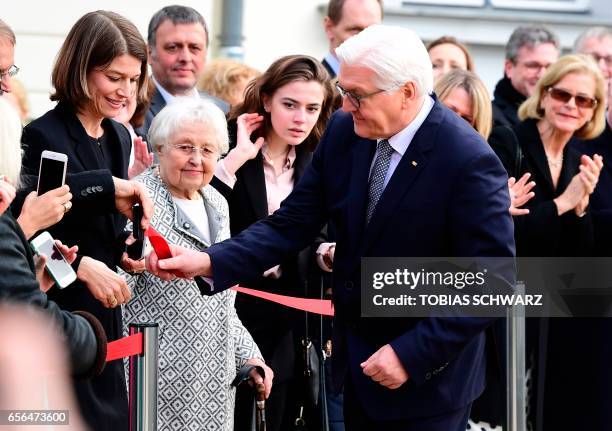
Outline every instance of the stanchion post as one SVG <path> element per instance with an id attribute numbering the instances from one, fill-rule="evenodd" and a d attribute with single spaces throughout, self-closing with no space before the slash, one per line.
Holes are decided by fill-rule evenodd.
<path id="1" fill-rule="evenodd" d="M 525 366 L 525 310 L 523 305 L 514 305 L 507 310 L 507 328 L 506 341 L 507 347 L 506 351 L 507 359 L 507 417 L 508 431 L 526 431 L 526 408 L 525 377 L 526 373 Z M 519 281 L 516 285 L 515 295 L 524 295 L 525 291 L 525 287 L 524 283 Z"/>
<path id="2" fill-rule="evenodd" d="M 158 325 L 154 323 L 146 323 L 142 324 L 129 324 L 130 335 L 138 333 L 143 333 L 143 354 L 131 356 L 129 360 L 129 398 L 130 420 L 130 431 L 157 431 L 157 392 L 158 370 Z"/>

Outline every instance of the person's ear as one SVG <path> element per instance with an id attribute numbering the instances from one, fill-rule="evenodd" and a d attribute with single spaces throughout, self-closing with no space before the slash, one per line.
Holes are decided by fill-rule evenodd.
<path id="1" fill-rule="evenodd" d="M 264 110 L 265 112 L 269 113 L 270 111 L 270 99 L 268 95 L 267 94 L 263 94 L 262 99 Z"/>
<path id="2" fill-rule="evenodd" d="M 506 77 L 511 78 L 512 76 L 513 70 L 515 66 L 514 62 L 512 60 L 506 59 L 504 63 L 504 73 Z"/>
<path id="3" fill-rule="evenodd" d="M 404 100 L 409 101 L 413 100 L 416 98 L 417 94 L 416 87 L 414 83 L 409 81 L 404 84 L 402 88 L 403 96 L 404 96 Z"/>
<path id="4" fill-rule="evenodd" d="M 328 39 L 329 42 L 331 43 L 334 37 L 333 31 L 333 27 L 335 27 L 335 25 L 333 21 L 328 17 L 330 16 L 325 16 L 323 24 L 324 24 L 324 30 Z"/>

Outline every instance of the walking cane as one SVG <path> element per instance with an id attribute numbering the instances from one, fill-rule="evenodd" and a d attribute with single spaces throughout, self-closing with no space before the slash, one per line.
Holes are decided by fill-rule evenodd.
<path id="1" fill-rule="evenodd" d="M 262 383 L 254 384 L 255 396 L 253 418 L 252 426 L 254 431 L 266 431 L 265 406 L 265 385 Z M 253 372 L 258 373 L 265 380 L 265 373 L 263 367 L 252 365 L 246 365 L 241 368 L 232 382 L 232 386 L 237 387 L 244 382 L 249 381 L 253 376 Z"/>

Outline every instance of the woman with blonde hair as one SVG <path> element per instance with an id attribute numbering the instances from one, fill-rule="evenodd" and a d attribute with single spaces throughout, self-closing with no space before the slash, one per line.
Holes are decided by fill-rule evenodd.
<path id="1" fill-rule="evenodd" d="M 485 140 L 489 137 L 492 126 L 492 106 L 490 96 L 484 84 L 477 75 L 472 72 L 464 70 L 453 70 L 443 76 L 435 83 L 434 90 L 440 101 L 470 124 Z M 511 200 L 510 213 L 515 216 L 528 213 L 527 209 L 519 208 L 534 196 L 531 190 L 535 184 L 529 181 L 530 174 L 526 173 L 517 181 L 515 177 L 510 177 L 508 183 Z"/>
<path id="2" fill-rule="evenodd" d="M 198 89 L 225 101 L 233 107 L 239 105 L 243 100 L 246 87 L 251 80 L 257 77 L 261 74 L 258 70 L 235 60 L 223 58 L 213 60 L 207 64 L 204 72 L 198 83 Z"/>
<path id="3" fill-rule="evenodd" d="M 591 58 L 581 55 L 567 55 L 551 65 L 537 83 L 533 93 L 520 107 L 518 113 L 521 122 L 513 128 L 501 127 L 494 129 L 489 141 L 511 176 L 530 172 L 536 184 L 534 188 L 535 196 L 527 205 L 530 214 L 515 218 L 516 257 L 568 257 L 592 255 L 594 242 L 591 215 L 588 209 L 590 196 L 596 186 L 603 163 L 602 157 L 595 153 L 591 159 L 567 144 L 574 138 L 588 139 L 598 136 L 605 127 L 605 82 L 600 70 Z M 610 355 L 604 352 L 608 345 L 605 324 L 599 319 L 543 319 L 527 321 L 527 355 L 531 389 L 530 406 L 536 417 L 530 417 L 538 429 L 606 429 L 611 418 L 602 401 L 612 397 L 612 374 L 609 367 Z M 594 366 L 593 358 L 604 358 L 607 354 L 607 366 Z"/>
<path id="4" fill-rule="evenodd" d="M 434 90 L 439 99 L 448 107 L 455 112 L 473 126 L 476 130 L 484 139 L 488 139 L 492 128 L 492 111 L 491 100 L 487 88 L 477 75 L 471 71 L 458 69 L 449 72 L 443 76 L 435 83 Z"/>

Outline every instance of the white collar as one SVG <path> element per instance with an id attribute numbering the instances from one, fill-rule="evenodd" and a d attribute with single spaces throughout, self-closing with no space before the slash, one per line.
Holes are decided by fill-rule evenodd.
<path id="1" fill-rule="evenodd" d="M 170 93 L 156 80 L 154 76 L 152 76 L 152 79 L 157 89 L 163 98 L 167 105 L 174 101 L 174 99 L 178 96 L 175 96 Z M 190 96 L 188 95 L 183 97 L 195 97 L 199 98 L 200 97 L 197 88 L 194 87 L 192 91 L 192 95 Z"/>

